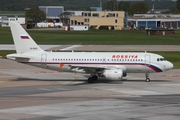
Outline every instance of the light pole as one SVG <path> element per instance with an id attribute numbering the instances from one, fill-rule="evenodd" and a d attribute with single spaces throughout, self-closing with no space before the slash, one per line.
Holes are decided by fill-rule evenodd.
<path id="1" fill-rule="evenodd" d="M 102 7 L 102 0 L 98 0 L 100 3 L 100 7 Z"/>

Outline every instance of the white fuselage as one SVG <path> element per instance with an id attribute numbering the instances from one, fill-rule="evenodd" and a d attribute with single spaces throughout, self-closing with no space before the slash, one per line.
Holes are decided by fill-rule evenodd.
<path id="1" fill-rule="evenodd" d="M 162 56 L 155 54 L 149 53 L 143 52 L 145 53 L 137 52 L 88 52 L 38 52 L 36 53 L 31 54 L 29 53 L 25 53 L 24 55 L 28 54 L 27 55 L 32 58 L 31 59 L 27 61 L 18 61 L 24 63 L 48 69 L 61 71 L 72 72 L 83 72 L 83 70 L 79 69 L 79 70 L 70 68 L 73 66 L 79 66 L 75 68 L 77 68 L 83 66 L 90 67 L 88 68 L 98 67 L 99 65 L 99 68 L 104 67 L 107 69 L 122 69 L 124 72 L 129 73 L 147 73 L 147 72 L 151 73 L 158 72 L 162 72 L 170 69 L 174 66 L 170 62 L 165 60 Z"/>

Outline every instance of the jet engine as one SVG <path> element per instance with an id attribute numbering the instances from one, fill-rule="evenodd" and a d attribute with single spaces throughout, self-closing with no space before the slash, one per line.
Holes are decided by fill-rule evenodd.
<path id="1" fill-rule="evenodd" d="M 121 69 L 117 69 L 113 70 L 105 70 L 103 71 L 103 75 L 106 79 L 113 80 L 121 80 L 123 77 L 123 70 Z"/>

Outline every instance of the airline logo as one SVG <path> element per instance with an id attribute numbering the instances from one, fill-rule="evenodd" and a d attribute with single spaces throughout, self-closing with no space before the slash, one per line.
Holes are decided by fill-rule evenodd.
<path id="1" fill-rule="evenodd" d="M 30 40 L 30 38 L 26 35 L 21 35 L 20 38 L 21 36 L 21 40 Z"/>
<path id="2" fill-rule="evenodd" d="M 137 59 L 138 57 L 138 55 L 112 55 L 112 58 L 121 59 Z"/>

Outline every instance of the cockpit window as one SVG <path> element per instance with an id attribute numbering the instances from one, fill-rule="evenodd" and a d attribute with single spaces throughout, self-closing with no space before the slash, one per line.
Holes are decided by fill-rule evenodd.
<path id="1" fill-rule="evenodd" d="M 166 59 L 164 58 L 157 58 L 157 61 L 166 61 Z"/>

